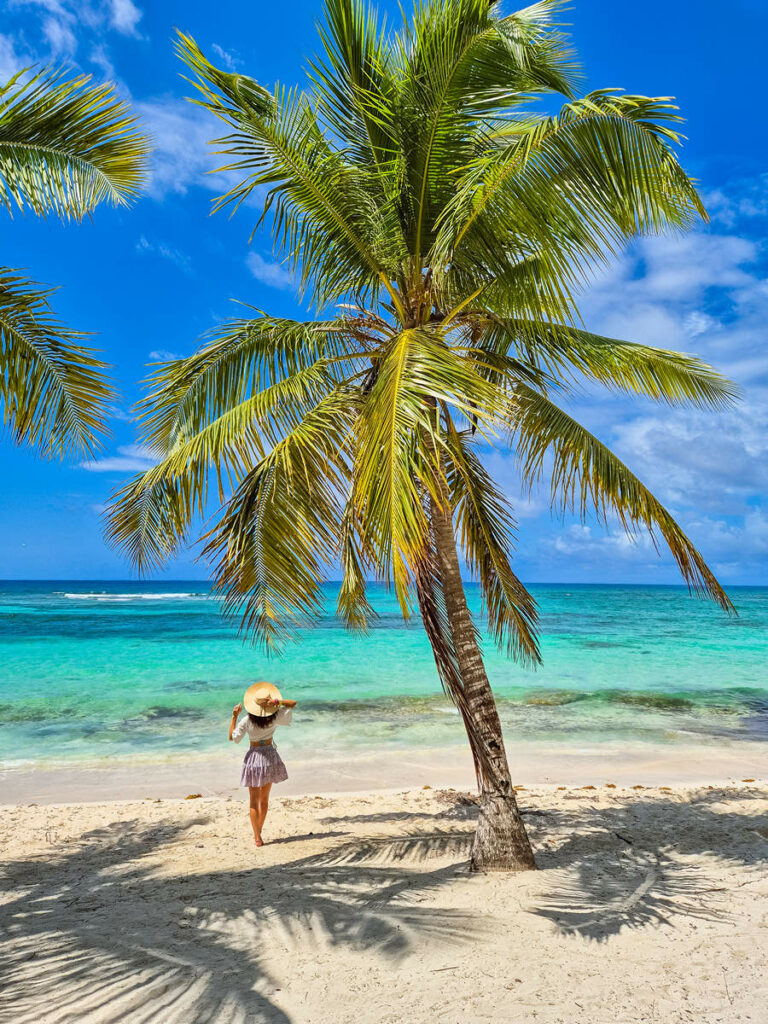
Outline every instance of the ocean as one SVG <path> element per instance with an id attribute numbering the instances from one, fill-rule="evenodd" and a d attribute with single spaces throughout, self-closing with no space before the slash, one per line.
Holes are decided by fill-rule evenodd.
<path id="1" fill-rule="evenodd" d="M 327 610 L 319 626 L 272 660 L 242 641 L 234 624 L 223 618 L 205 583 L 21 582 L 0 582 L 0 768 L 42 765 L 89 765 L 140 760 L 146 763 L 224 751 L 231 710 L 251 681 L 269 679 L 300 704 L 291 729 L 281 730 L 281 749 L 331 748 L 337 753 L 408 747 L 441 747 L 465 743 L 461 722 L 441 688 L 418 616 L 404 624 L 392 594 L 375 585 L 370 590 L 379 618 L 367 637 L 347 633 L 333 614 L 337 586 L 326 587 Z M 532 586 L 541 610 L 544 666 L 533 672 L 510 662 L 486 639 L 484 650 L 508 742 L 534 742 L 581 750 L 614 744 L 734 743 L 768 739 L 768 588 L 731 588 L 739 616 L 730 617 L 678 587 L 568 585 Z M 478 588 L 467 586 L 471 605 L 480 612 Z"/>

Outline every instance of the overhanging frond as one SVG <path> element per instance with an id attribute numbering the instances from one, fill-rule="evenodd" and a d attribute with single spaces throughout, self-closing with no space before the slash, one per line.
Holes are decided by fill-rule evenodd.
<path id="1" fill-rule="evenodd" d="M 732 604 L 701 555 L 668 511 L 615 454 L 576 421 L 547 398 L 523 384 L 517 384 L 514 403 L 510 411 L 510 425 L 524 480 L 532 485 L 540 479 L 547 456 L 552 460 L 551 489 L 553 503 L 564 509 L 574 509 L 584 516 L 590 513 L 605 521 L 610 511 L 614 514 L 625 531 L 631 535 L 641 526 L 645 527 L 656 544 L 657 534 L 665 541 L 690 589 L 709 596 L 725 610 L 733 611 Z"/>
<path id="2" fill-rule="evenodd" d="M 275 652 L 315 620 L 322 610 L 321 585 L 339 548 L 343 511 L 341 498 L 350 474 L 348 440 L 358 401 L 352 389 L 339 389 L 318 404 L 244 479 L 216 522 L 206 535 L 203 556 L 213 564 L 214 591 L 224 598 L 224 612 L 238 619 L 244 633 L 268 652 Z"/>
<path id="3" fill-rule="evenodd" d="M 85 335 L 64 327 L 55 317 L 49 305 L 50 290 L 44 290 L 12 269 L 0 267 L 0 402 L 5 426 L 11 430 L 17 443 L 33 445 L 41 449 L 45 456 L 91 455 L 101 444 L 107 405 L 115 395 L 105 373 L 107 365 L 98 358 L 95 351 L 82 345 Z"/>
<path id="4" fill-rule="evenodd" d="M 26 205 L 37 214 L 53 212 L 62 217 L 81 217 L 104 200 L 121 206 L 138 195 L 145 180 L 146 160 L 150 147 L 147 138 L 140 132 L 127 104 L 117 99 L 111 85 L 93 86 L 88 75 L 68 77 L 64 71 L 46 70 L 28 77 L 22 73 L 0 88 L 0 200 L 10 212 L 14 204 L 22 210 Z"/>
<path id="5" fill-rule="evenodd" d="M 509 656 L 531 664 L 540 663 L 541 659 L 537 638 L 538 614 L 535 600 L 512 571 L 509 556 L 515 542 L 515 523 L 511 509 L 472 448 L 471 434 L 457 430 L 449 418 L 447 425 L 445 459 L 448 485 L 460 543 L 471 571 L 479 579 L 488 613 L 489 629 L 500 648 Z"/>
<path id="6" fill-rule="evenodd" d="M 254 317 L 231 320 L 218 327 L 206 337 L 204 345 L 193 356 L 164 363 L 148 378 L 149 392 L 141 402 L 142 442 L 162 457 L 181 439 L 197 434 L 213 421 L 253 398 L 259 391 L 306 371 L 322 362 L 326 373 L 338 382 L 359 369 L 365 341 L 354 318 L 305 322 L 260 315 Z"/>
<path id="7" fill-rule="evenodd" d="M 482 347 L 494 353 L 515 355 L 524 363 L 540 368 L 551 378 L 567 382 L 577 374 L 601 384 L 610 390 L 642 395 L 664 403 L 719 409 L 732 405 L 739 393 L 738 387 L 706 363 L 694 356 L 597 335 L 576 327 L 550 322 L 480 315 L 478 324 L 487 324 L 483 332 Z"/>

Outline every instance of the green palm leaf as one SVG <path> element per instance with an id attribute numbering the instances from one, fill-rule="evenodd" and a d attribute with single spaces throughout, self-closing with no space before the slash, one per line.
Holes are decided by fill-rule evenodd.
<path id="1" fill-rule="evenodd" d="M 209 494 L 209 478 L 212 472 L 217 479 L 219 501 L 223 501 L 226 489 L 237 485 L 254 464 L 264 459 L 337 386 L 324 360 L 319 361 L 231 406 L 190 434 L 178 428 L 174 432 L 174 441 L 164 450 L 162 460 L 118 491 L 108 517 L 107 539 L 110 543 L 127 548 L 140 571 L 161 567 L 185 540 L 195 515 L 204 516 Z"/>
<path id="2" fill-rule="evenodd" d="M 356 0 L 328 0 L 325 6 L 326 25 L 318 27 L 325 55 L 311 63 L 311 79 L 315 85 L 319 114 L 332 133 L 348 141 L 358 165 L 368 163 L 377 170 L 371 184 L 378 178 L 381 188 L 387 193 L 397 158 L 396 121 L 393 115 L 399 76 L 395 58 L 383 27 L 379 29 L 375 12 Z"/>
<path id="3" fill-rule="evenodd" d="M 375 380 L 363 404 L 358 428 L 355 494 L 359 519 L 366 543 L 374 550 L 383 580 L 393 580 L 404 615 L 408 610 L 408 595 L 416 565 L 421 561 L 429 526 L 423 505 L 425 494 L 439 501 L 441 494 L 439 459 L 442 441 L 436 416 L 438 404 L 443 403 L 480 424 L 483 429 L 491 429 L 500 409 L 498 391 L 478 373 L 472 363 L 447 344 L 440 331 L 411 329 L 393 336 L 375 366 Z"/>
<path id="4" fill-rule="evenodd" d="M 213 563 L 214 591 L 223 597 L 225 613 L 238 618 L 244 633 L 273 653 L 316 621 L 322 610 L 321 584 L 327 577 L 329 564 L 338 556 L 343 509 L 340 498 L 349 476 L 347 441 L 357 402 L 354 392 L 338 390 L 320 402 L 289 435 L 249 472 L 205 538 L 204 557 Z"/>
<path id="5" fill-rule="evenodd" d="M 533 485 L 541 478 L 546 458 L 553 460 L 550 471 L 552 501 L 564 510 L 575 510 L 583 516 L 593 514 L 604 522 L 611 512 L 628 534 L 633 535 L 639 526 L 645 527 L 655 544 L 658 532 L 666 543 L 690 589 L 710 596 L 725 610 L 734 611 L 731 602 L 700 554 L 667 510 L 615 454 L 565 412 L 533 389 L 522 383 L 517 385 L 514 406 L 510 415 L 510 424 L 524 480 Z"/>
<path id="6" fill-rule="evenodd" d="M 24 71 L 0 88 L 0 201 L 10 213 L 14 207 L 41 215 L 52 212 L 63 218 L 80 218 L 104 200 L 120 206 L 137 195 L 143 183 L 148 146 L 124 102 L 117 100 L 111 86 L 91 86 L 89 76 L 67 77 L 64 72 L 48 70 L 29 76 Z M 105 375 L 106 365 L 98 359 L 95 352 L 80 343 L 84 335 L 63 326 L 54 316 L 49 304 L 50 290 L 43 290 L 10 268 L 0 268 L 0 402 L 4 420 L 18 443 L 36 445 L 47 457 L 91 454 L 98 445 L 112 388 Z"/>
<path id="7" fill-rule="evenodd" d="M 481 344 L 482 350 L 505 355 L 511 351 L 523 363 L 540 367 L 550 379 L 565 381 L 578 374 L 611 390 L 647 396 L 657 401 L 715 409 L 728 408 L 739 395 L 739 388 L 697 357 L 597 335 L 575 327 L 550 322 L 492 317 L 484 321 L 481 315 L 478 323 L 487 323 Z"/>
<path id="8" fill-rule="evenodd" d="M 297 270 L 302 289 L 311 285 L 313 299 L 322 305 L 344 292 L 375 297 L 383 286 L 393 301 L 398 301 L 388 270 L 402 254 L 393 213 L 376 206 L 370 191 L 370 177 L 348 162 L 327 142 L 307 98 L 295 90 L 276 90 L 273 96 L 242 75 L 228 75 L 213 68 L 191 38 L 180 35 L 177 50 L 197 76 L 194 83 L 203 97 L 200 103 L 235 130 L 221 141 L 224 153 L 237 159 L 220 170 L 247 172 L 243 183 L 221 198 L 218 205 L 233 204 L 236 208 L 260 186 L 269 187 L 262 217 L 271 211 L 276 248 L 286 253 L 291 265 Z"/>
<path id="9" fill-rule="evenodd" d="M 22 72 L 0 89 L 0 200 L 10 212 L 14 203 L 21 209 L 28 205 L 37 215 L 53 212 L 62 217 L 81 217 L 104 200 L 120 206 L 138 195 L 144 182 L 146 159 L 150 147 L 124 102 L 117 99 L 111 85 L 93 86 L 89 76 L 66 77 L 65 72 L 46 70 L 27 78 Z"/>
<path id="10" fill-rule="evenodd" d="M 354 502 L 349 498 L 341 520 L 339 552 L 341 566 L 343 574 L 337 602 L 337 613 L 342 619 L 348 629 L 366 633 L 370 622 L 377 616 L 367 597 L 367 573 L 374 572 L 375 560 L 365 550 L 360 535 L 360 529 L 355 512 Z"/>
<path id="11" fill-rule="evenodd" d="M 515 301 L 513 276 L 520 262 L 536 256 L 553 289 L 567 299 L 587 278 L 595 263 L 605 261 L 637 234 L 687 227 L 705 212 L 691 182 L 680 167 L 670 146 L 679 137 L 668 125 L 678 120 L 675 107 L 661 100 L 635 96 L 618 96 L 608 89 L 568 104 L 557 118 L 511 120 L 483 150 L 459 181 L 443 212 L 430 259 L 441 274 L 475 277 L 494 284 L 494 301 L 499 309 Z"/>
<path id="12" fill-rule="evenodd" d="M 12 430 L 15 442 L 39 447 L 44 455 L 61 457 L 92 454 L 98 446 L 108 404 L 113 397 L 112 387 L 105 375 L 106 366 L 93 350 L 82 345 L 83 334 L 64 327 L 53 315 L 48 300 L 51 294 L 8 268 L 0 268 L 0 400 L 5 426 Z"/>
<path id="13" fill-rule="evenodd" d="M 512 571 L 508 553 L 515 547 L 515 523 L 511 509 L 472 448 L 472 435 L 468 432 L 459 432 L 449 419 L 446 455 L 448 484 L 460 542 L 469 567 L 480 582 L 488 614 L 490 632 L 507 655 L 528 663 L 537 663 L 542 660 L 537 639 L 538 615 L 535 600 Z"/>
<path id="14" fill-rule="evenodd" d="M 359 369 L 365 339 L 357 330 L 353 317 L 330 321 L 303 322 L 260 315 L 249 319 L 237 319 L 225 323 L 208 335 L 202 347 L 192 357 L 165 362 L 149 377 L 147 395 L 140 407 L 144 444 L 162 456 L 174 446 L 178 437 L 188 437 L 201 431 L 212 421 L 252 398 L 259 390 L 302 373 L 323 361 L 327 372 L 337 380 Z"/>
<path id="15" fill-rule="evenodd" d="M 574 75 L 570 48 L 552 31 L 551 16 L 562 4 L 547 1 L 504 18 L 497 18 L 487 0 L 466 0 L 443 2 L 437 1 L 419 8 L 406 39 L 407 55 L 400 107 L 403 135 L 423 135 L 423 144 L 414 148 L 407 167 L 413 206 L 414 237 L 411 242 L 416 267 L 421 267 L 423 251 L 431 246 L 437 221 L 455 186 L 451 176 L 475 157 L 476 126 L 488 117 L 497 118 L 501 109 L 521 105 L 525 93 L 540 90 L 570 94 Z"/>

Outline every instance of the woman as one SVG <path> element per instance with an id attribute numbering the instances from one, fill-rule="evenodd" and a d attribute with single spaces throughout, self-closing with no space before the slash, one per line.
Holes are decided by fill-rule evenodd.
<path id="1" fill-rule="evenodd" d="M 248 688 L 241 703 L 234 706 L 229 732 L 230 741 L 239 742 L 247 733 L 250 739 L 250 749 L 245 753 L 240 784 L 249 788 L 250 800 L 250 818 L 257 848 L 264 844 L 261 834 L 268 808 L 269 796 L 272 784 L 284 781 L 288 778 L 285 766 L 273 742 L 273 736 L 277 725 L 290 725 L 295 701 L 283 700 L 277 687 L 267 682 L 259 682 Z M 237 719 L 244 705 L 247 714 L 238 724 Z"/>

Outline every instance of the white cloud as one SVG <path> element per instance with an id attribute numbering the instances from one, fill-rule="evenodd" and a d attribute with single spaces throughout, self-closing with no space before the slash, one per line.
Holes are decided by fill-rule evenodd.
<path id="1" fill-rule="evenodd" d="M 754 508 L 734 523 L 721 518 L 704 517 L 688 524 L 688 529 L 696 538 L 697 542 L 707 549 L 717 561 L 728 560 L 745 562 L 751 558 L 768 554 L 768 513 L 759 508 Z"/>
<path id="2" fill-rule="evenodd" d="M 558 553 L 570 556 L 593 557 L 597 554 L 601 557 L 608 555 L 612 558 L 619 558 L 629 560 L 647 560 L 649 555 L 655 556 L 655 549 L 649 536 L 643 532 L 633 536 L 629 535 L 618 527 L 596 533 L 593 527 L 585 524 L 575 523 L 567 527 L 554 540 L 552 545 Z"/>
<path id="3" fill-rule="evenodd" d="M 624 395 L 611 396 L 592 385 L 568 404 L 568 411 L 606 442 L 669 509 L 711 565 L 729 577 L 760 581 L 768 570 L 768 356 L 764 329 L 768 318 L 768 284 L 765 273 L 766 249 L 759 217 L 768 214 L 768 174 L 707 201 L 716 211 L 713 228 L 697 230 L 682 238 L 644 238 L 604 271 L 582 297 L 581 308 L 586 327 L 597 333 L 680 351 L 694 351 L 742 387 L 743 399 L 731 410 L 713 411 L 672 408 Z M 636 546 L 623 539 L 616 523 L 608 531 L 567 521 L 565 527 L 547 523 L 543 516 L 535 523 L 521 523 L 519 551 L 525 562 L 553 579 L 578 571 L 588 578 L 647 578 L 649 572 L 671 582 L 675 578 L 673 564 L 663 548 L 660 560 L 645 538 Z M 509 460 L 507 493 L 515 494 L 514 461 Z M 547 477 L 533 499 L 548 499 Z M 501 468 L 493 475 L 503 481 Z"/>
<path id="4" fill-rule="evenodd" d="M 69 24 L 69 19 L 57 17 L 50 17 L 44 20 L 42 28 L 43 35 L 49 46 L 53 57 L 59 57 L 64 56 L 69 57 L 73 56 L 77 49 L 77 40 Z"/>
<path id="5" fill-rule="evenodd" d="M 187 254 L 176 248 L 161 242 L 154 243 L 149 241 L 143 234 L 135 246 L 137 252 L 148 254 L 152 254 L 173 263 L 186 272 L 191 271 L 191 258 Z"/>
<path id="6" fill-rule="evenodd" d="M 77 467 L 91 472 L 143 472 L 155 465 L 156 461 L 147 449 L 138 445 L 117 446 L 117 455 L 107 456 L 97 459 L 80 463 Z"/>
<path id="7" fill-rule="evenodd" d="M 296 287 L 293 276 L 284 264 L 265 260 L 261 255 L 255 252 L 250 252 L 246 259 L 246 263 L 251 273 L 256 279 L 270 287 L 286 290 L 292 289 Z"/>
<path id="8" fill-rule="evenodd" d="M 73 59 L 82 41 L 89 46 L 89 60 L 110 78 L 115 76 L 102 38 L 111 31 L 140 38 L 136 27 L 142 17 L 142 10 L 131 0 L 10 0 L 10 6 L 31 8 L 37 11 L 40 19 L 36 27 L 31 25 L 32 34 L 39 34 L 39 38 L 34 47 L 37 61 Z M 0 66 L 2 66 L 2 47 L 0 47 Z"/>
<path id="9" fill-rule="evenodd" d="M 29 66 L 32 62 L 31 58 L 26 57 L 17 51 L 18 41 L 8 34 L 0 34 L 0 82 L 4 85 L 7 81 L 24 68 Z"/>
<path id="10" fill-rule="evenodd" d="M 157 362 L 168 362 L 182 358 L 181 355 L 165 349 L 158 349 L 148 352 L 148 358 L 149 360 Z"/>
<path id="11" fill-rule="evenodd" d="M 225 192 L 238 178 L 233 174 L 210 173 L 216 168 L 218 159 L 209 142 L 218 135 L 216 123 L 210 114 L 186 101 L 172 97 L 166 97 L 139 103 L 135 106 L 152 138 L 155 148 L 151 158 L 151 172 L 150 193 L 157 199 L 169 194 L 185 194 L 191 186 L 199 186 L 214 192 Z"/>
<path id="12" fill-rule="evenodd" d="M 768 172 L 753 178 L 738 180 L 730 183 L 727 187 L 704 192 L 704 201 L 713 221 L 730 228 L 739 221 L 768 217 Z"/>
<path id="13" fill-rule="evenodd" d="M 242 61 L 234 54 L 224 49 L 216 43 L 212 43 L 212 51 L 217 55 L 224 68 L 233 73 Z"/>
<path id="14" fill-rule="evenodd" d="M 128 35 L 135 35 L 137 25 L 144 13 L 130 0 L 110 0 L 110 25 L 120 33 Z"/>
<path id="15" fill-rule="evenodd" d="M 110 418 L 116 420 L 126 422 L 132 422 L 135 418 L 133 414 L 119 406 L 111 406 L 108 411 Z"/>
<path id="16" fill-rule="evenodd" d="M 735 303 L 749 302 L 760 282 L 751 269 L 760 257 L 760 247 L 754 240 L 733 235 L 723 235 L 697 231 L 683 237 L 644 238 L 608 268 L 600 272 L 581 298 L 580 307 L 590 329 L 614 336 L 665 347 L 685 346 L 686 338 L 705 333 L 719 324 L 709 306 L 713 299 L 728 297 Z"/>
<path id="17" fill-rule="evenodd" d="M 89 59 L 92 64 L 99 68 L 105 79 L 114 81 L 118 78 L 107 47 L 103 43 L 93 47 L 89 55 Z M 124 85 L 120 82 L 123 92 L 127 93 L 128 91 Z"/>
<path id="18" fill-rule="evenodd" d="M 685 332 L 689 337 L 694 338 L 700 335 L 711 331 L 718 326 L 717 321 L 709 315 L 698 310 L 694 310 L 685 316 L 683 323 L 683 328 Z"/>
<path id="19" fill-rule="evenodd" d="M 698 300 L 708 287 L 733 288 L 749 283 L 749 276 L 742 265 L 754 262 L 759 252 L 755 243 L 745 238 L 696 232 L 680 237 L 648 239 L 640 247 L 640 257 L 645 263 L 646 271 L 638 286 L 647 298 L 668 300 L 675 302 Z"/>
<path id="20" fill-rule="evenodd" d="M 637 472 L 661 500 L 677 505 L 705 509 L 718 509 L 724 512 L 742 511 L 749 497 L 768 491 L 768 406 L 747 401 L 732 411 L 720 413 L 692 411 L 666 412 L 634 418 L 616 426 L 613 447 Z"/>
<path id="21" fill-rule="evenodd" d="M 66 3 L 61 0 L 11 0 L 11 6 L 22 7 L 38 7 L 50 13 L 60 15 L 69 13 L 66 10 Z"/>
<path id="22" fill-rule="evenodd" d="M 213 142 L 221 133 L 221 126 L 209 113 L 183 99 L 168 96 L 135 103 L 134 107 L 152 139 L 154 150 L 151 156 L 149 194 L 158 200 L 170 194 L 185 195 L 190 188 L 199 187 L 219 195 L 223 194 L 241 182 L 243 175 L 236 171 L 221 172 L 217 169 L 224 161 Z M 258 187 L 244 203 L 245 207 L 258 207 L 263 201 L 267 187 Z"/>

